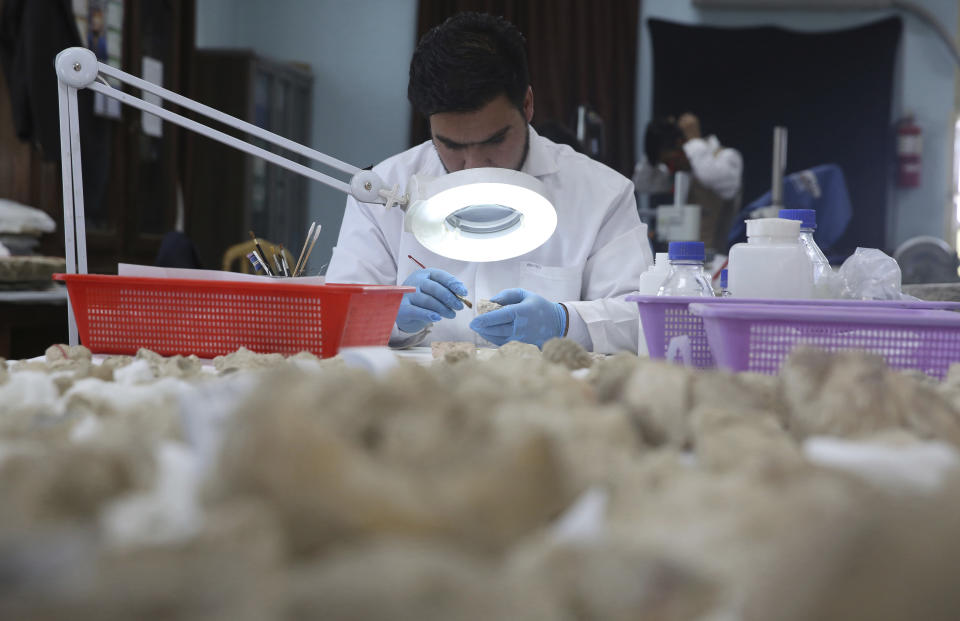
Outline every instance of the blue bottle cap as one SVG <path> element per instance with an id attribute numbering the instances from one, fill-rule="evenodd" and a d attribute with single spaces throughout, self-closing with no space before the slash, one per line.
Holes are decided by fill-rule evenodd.
<path id="1" fill-rule="evenodd" d="M 784 219 L 797 220 L 801 221 L 801 228 L 810 229 L 816 229 L 816 211 L 812 209 L 781 209 L 779 212 L 779 217 Z"/>
<path id="2" fill-rule="evenodd" d="M 726 268 L 721 270 L 720 275 L 720 285 L 721 289 L 726 289 L 728 284 L 728 271 Z"/>
<path id="3" fill-rule="evenodd" d="M 668 251 L 669 260 L 687 260 L 704 262 L 705 258 L 705 246 L 703 242 L 697 241 L 683 241 L 679 242 L 669 242 Z"/>

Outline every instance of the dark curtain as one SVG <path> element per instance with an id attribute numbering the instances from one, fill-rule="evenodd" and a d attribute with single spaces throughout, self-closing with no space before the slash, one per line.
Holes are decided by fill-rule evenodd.
<path id="1" fill-rule="evenodd" d="M 818 33 L 801 33 L 773 27 L 743 28 L 714 28 L 682 25 L 659 20 L 647 20 L 653 47 L 653 116 L 692 111 L 700 117 L 704 134 L 715 133 L 723 144 L 739 149 L 744 156 L 744 205 L 770 190 L 771 178 L 772 128 L 780 124 L 789 128 L 787 174 L 829 162 L 839 165 L 844 172 L 854 212 L 849 228 L 834 249 L 847 254 L 857 246 L 885 248 L 887 192 L 892 158 L 891 105 L 895 56 L 902 28 L 900 18 L 889 18 L 858 28 Z"/>
<path id="2" fill-rule="evenodd" d="M 558 123 L 572 130 L 576 127 L 577 105 L 587 104 L 600 114 L 605 125 L 603 162 L 630 177 L 634 166 L 635 81 L 639 0 L 609 0 L 601 2 L 585 2 L 581 0 L 419 0 L 417 40 L 432 27 L 461 11 L 480 11 L 502 16 L 516 25 L 526 38 L 530 77 L 535 97 L 534 128 L 543 123 Z M 430 138 L 426 121 L 414 110 L 410 143 L 418 144 Z"/>

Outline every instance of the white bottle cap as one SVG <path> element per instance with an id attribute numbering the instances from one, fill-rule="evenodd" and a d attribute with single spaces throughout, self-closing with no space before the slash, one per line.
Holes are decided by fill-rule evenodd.
<path id="1" fill-rule="evenodd" d="M 748 238 L 757 236 L 780 237 L 796 239 L 799 237 L 801 222 L 798 220 L 791 220 L 780 218 L 760 218 L 746 220 L 746 229 Z"/>
<path id="2" fill-rule="evenodd" d="M 669 253 L 661 253 L 659 252 L 655 254 L 655 262 L 654 260 L 655 265 L 667 265 L 669 262 Z"/>

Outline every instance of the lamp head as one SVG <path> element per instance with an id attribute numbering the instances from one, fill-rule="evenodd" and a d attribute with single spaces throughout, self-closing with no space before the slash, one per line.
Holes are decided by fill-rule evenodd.
<path id="1" fill-rule="evenodd" d="M 542 183 L 530 175 L 514 170 L 498 168 L 474 168 L 450 173 L 438 178 L 413 177 L 408 188 L 410 202 L 405 215 L 405 227 L 426 249 L 452 259 L 473 262 L 485 262 L 509 259 L 534 250 L 550 238 L 557 226 L 557 215 Z"/>

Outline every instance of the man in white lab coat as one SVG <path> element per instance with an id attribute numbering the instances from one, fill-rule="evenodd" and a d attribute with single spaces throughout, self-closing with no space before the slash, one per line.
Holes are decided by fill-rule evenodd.
<path id="1" fill-rule="evenodd" d="M 401 347 L 437 341 L 470 341 L 500 345 L 515 340 L 541 345 L 549 338 L 567 336 L 596 352 L 635 351 L 638 343 L 638 309 L 622 298 L 635 290 L 639 276 L 652 261 L 646 226 L 638 219 L 632 183 L 617 172 L 563 145 L 558 145 L 538 135 L 529 125 L 534 113 L 534 96 L 529 84 L 523 37 L 510 22 L 484 14 L 460 13 L 427 33 L 418 45 L 411 62 L 408 96 L 415 108 L 429 120 L 432 139 L 384 161 L 373 169 L 390 186 L 405 187 L 413 174 L 436 176 L 469 168 L 498 167 L 520 170 L 541 180 L 557 210 L 558 226 L 551 238 L 539 248 L 511 260 L 485 263 L 458 262 L 430 252 L 403 230 L 402 212 L 349 198 L 340 234 L 327 274 L 327 282 L 415 285 L 417 292 L 404 295 L 390 345 Z M 477 300 L 490 299 L 504 308 L 477 316 Z M 466 309 L 454 294 L 473 300 L 474 310 Z M 408 254 L 427 267 L 421 269 Z"/>
<path id="2" fill-rule="evenodd" d="M 687 202 L 701 206 L 701 226 L 700 239 L 708 248 L 722 253 L 726 251 L 727 235 L 733 217 L 740 209 L 743 162 L 741 154 L 735 149 L 721 145 L 716 135 L 702 136 L 699 119 L 689 112 L 677 118 L 670 117 L 652 120 L 647 126 L 645 133 L 644 155 L 635 168 L 633 181 L 637 191 L 644 193 L 672 193 L 673 174 L 678 171 L 692 172 L 692 179 Z"/>

